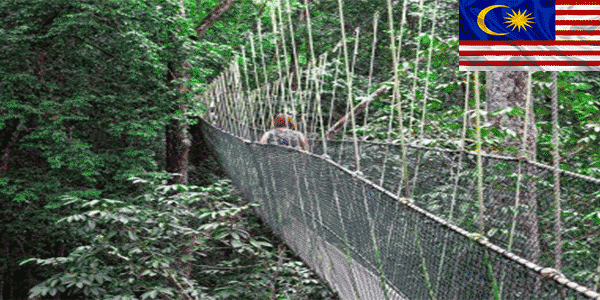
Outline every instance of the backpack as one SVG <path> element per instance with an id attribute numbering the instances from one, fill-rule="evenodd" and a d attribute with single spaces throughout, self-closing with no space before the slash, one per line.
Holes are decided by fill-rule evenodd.
<path id="1" fill-rule="evenodd" d="M 266 143 L 269 144 L 279 145 L 301 149 L 305 149 L 305 144 L 306 142 L 304 136 L 301 132 L 294 130 L 288 129 L 278 128 L 269 131 L 265 133 L 266 138 Z"/>

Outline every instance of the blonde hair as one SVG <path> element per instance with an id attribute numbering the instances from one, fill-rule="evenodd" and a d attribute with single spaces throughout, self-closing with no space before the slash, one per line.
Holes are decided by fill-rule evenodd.
<path id="1" fill-rule="evenodd" d="M 275 117 L 272 122 L 272 127 L 277 128 L 288 128 L 294 130 L 296 130 L 297 125 L 296 122 L 291 115 L 284 113 L 280 113 L 275 116 Z"/>

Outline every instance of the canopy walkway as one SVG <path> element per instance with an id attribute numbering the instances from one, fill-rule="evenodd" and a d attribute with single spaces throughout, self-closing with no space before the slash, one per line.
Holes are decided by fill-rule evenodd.
<path id="1" fill-rule="evenodd" d="M 411 146 L 408 156 L 411 170 L 420 167 L 419 177 L 407 178 L 415 187 L 412 199 L 400 197 L 370 180 L 379 180 L 384 155 L 389 147 L 389 153 L 400 153 L 398 145 L 375 143 L 361 143 L 362 158 L 365 162 L 364 177 L 352 171 L 351 146 L 346 142 L 331 142 L 328 146 L 332 159 L 321 156 L 322 150 L 317 141 L 313 153 L 272 145 L 261 145 L 230 133 L 233 128 L 219 129 L 201 120 L 201 132 L 217 154 L 222 164 L 234 182 L 248 199 L 262 203 L 259 214 L 286 242 L 293 250 L 339 293 L 342 299 L 493 299 L 502 288 L 502 299 L 600 299 L 598 294 L 564 277 L 548 274 L 546 269 L 523 258 L 527 251 L 526 223 L 517 222 L 518 237 L 512 253 L 498 246 L 506 243 L 506 235 L 500 234 L 487 238 L 475 234 L 477 225 L 473 223 L 475 184 L 474 153 Z M 509 228 L 514 198 L 515 177 L 505 175 L 514 172 L 519 159 L 486 155 L 486 207 L 496 207 L 485 216 L 492 227 Z M 541 211 L 549 212 L 553 168 L 527 161 L 527 180 L 537 184 Z M 600 189 L 600 182 L 562 170 L 563 194 L 585 202 L 590 196 L 586 191 Z M 392 189 L 399 181 L 399 163 L 386 167 L 384 186 Z M 551 224 L 541 224 L 540 229 L 551 230 Z M 417 152 L 423 152 L 423 159 L 417 160 Z M 459 166 L 459 155 L 464 158 Z M 457 170 L 461 170 L 457 180 Z"/>
<path id="2" fill-rule="evenodd" d="M 521 80 L 527 83 L 526 100 L 515 107 L 526 111 L 520 136 L 524 139 L 517 158 L 487 154 L 482 149 L 482 112 L 479 73 L 475 72 L 474 97 L 470 96 L 470 73 L 466 73 L 462 133 L 456 150 L 423 147 L 430 85 L 433 45 L 436 26 L 437 1 L 434 6 L 427 54 L 420 50 L 424 9 L 421 0 L 413 63 L 400 56 L 405 23 L 408 1 L 403 1 L 400 31 L 394 26 L 392 8 L 398 1 L 388 0 L 389 61 L 393 62 L 392 79 L 372 84 L 379 12 L 373 16 L 373 43 L 369 75 L 362 74 L 362 81 L 354 87 L 354 76 L 360 29 L 355 30 L 354 56 L 350 58 L 344 24 L 342 1 L 338 1 L 341 24 L 341 42 L 331 51 L 315 56 L 308 1 L 304 1 L 309 58 L 304 67 L 299 64 L 289 3 L 276 1 L 271 11 L 271 31 L 266 42 L 258 19 L 258 48 L 253 33 L 249 34 L 250 56 L 242 46 L 239 54 L 196 100 L 207 112 L 192 134 L 207 141 L 234 182 L 248 199 L 261 203 L 259 214 L 311 268 L 345 299 L 600 299 L 600 240 L 595 222 L 600 200 L 600 180 L 559 169 L 558 145 L 557 72 L 553 73 L 551 81 L 553 166 L 535 162 L 535 151 L 527 147 L 536 142 L 533 111 L 531 71 Z M 278 112 L 298 113 L 300 131 L 312 138 L 310 152 L 255 143 L 267 128 L 271 118 Z M 357 114 L 364 109 L 366 126 L 370 102 L 391 91 L 390 97 L 380 101 L 376 117 L 388 123 L 387 133 L 381 134 L 388 143 L 367 142 L 358 138 Z M 475 152 L 466 151 L 466 127 L 474 127 Z M 330 139 L 350 126 L 351 141 Z M 345 107 L 346 116 L 332 125 L 332 115 Z M 455 72 L 442 78 L 463 81 Z M 405 69 L 401 79 L 398 63 L 405 60 Z M 271 46 L 270 61 L 263 48 L 263 44 Z M 467 114 L 475 116 L 474 124 L 467 125 Z M 420 119 L 414 115 L 420 103 Z M 475 107 L 469 107 L 469 100 L 475 100 Z M 327 59 L 336 51 L 337 59 Z"/>

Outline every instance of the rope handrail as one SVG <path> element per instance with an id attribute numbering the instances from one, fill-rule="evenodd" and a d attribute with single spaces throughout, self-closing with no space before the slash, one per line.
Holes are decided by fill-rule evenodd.
<path id="1" fill-rule="evenodd" d="M 442 299 L 449 293 L 445 276 L 458 266 L 469 268 L 445 255 L 465 256 L 474 251 L 481 255 L 477 259 L 479 270 L 470 270 L 482 277 L 480 282 L 467 280 L 473 287 L 485 285 L 493 298 L 539 295 L 555 295 L 551 290 L 559 286 L 550 286 L 541 279 L 548 277 L 563 278 L 561 271 L 598 291 L 600 268 L 592 269 L 600 254 L 593 251 L 585 258 L 586 266 L 581 266 L 573 259 L 576 241 L 568 228 L 578 228 L 577 238 L 588 238 L 584 246 L 592 249 L 600 245 L 594 241 L 594 226 L 581 226 L 581 217 L 595 214 L 588 204 L 595 202 L 600 195 L 588 192 L 600 187 L 600 179 L 558 168 L 558 135 L 553 136 L 553 166 L 535 161 L 535 127 L 530 127 L 533 116 L 531 73 L 521 81 L 528 83 L 525 102 L 526 113 L 520 151 L 518 158 L 483 151 L 482 131 L 486 118 L 487 103 L 481 102 L 479 72 L 474 73 L 476 151 L 466 151 L 465 146 L 468 106 L 470 95 L 468 73 L 462 131 L 459 150 L 421 145 L 428 116 L 428 101 L 435 98 L 429 84 L 438 10 L 434 9 L 429 42 L 421 44 L 420 36 L 423 31 L 424 1 L 418 1 L 418 37 L 415 41 L 416 55 L 411 77 L 399 79 L 400 49 L 396 49 L 396 40 L 402 41 L 408 4 L 405 0 L 399 36 L 393 23 L 392 1 L 388 1 L 389 33 L 394 76 L 390 80 L 380 83 L 376 91 L 361 99 L 353 84 L 358 52 L 359 30 L 355 30 L 354 52 L 350 54 L 347 46 L 342 1 L 338 1 L 342 40 L 336 48 L 338 55 L 333 76 L 321 76 L 333 68 L 324 52 L 317 60 L 313 43 L 308 0 L 305 1 L 309 40 L 310 57 L 301 71 L 299 63 L 290 5 L 277 2 L 271 13 L 278 78 L 269 83 L 263 44 L 262 22 L 258 22 L 259 49 L 250 35 L 251 66 L 247 66 L 246 53 L 243 49 L 245 90 L 237 58 L 211 85 L 212 90 L 203 95 L 215 113 L 211 118 L 215 125 L 239 137 L 249 138 L 245 144 L 249 149 L 232 149 L 232 153 L 251 152 L 255 167 L 239 170 L 243 158 L 224 154 L 231 169 L 246 174 L 245 180 L 261 182 L 260 187 L 243 187 L 263 196 L 255 198 L 275 206 L 263 211 L 266 219 L 275 214 L 274 225 L 291 244 L 304 234 L 278 223 L 291 207 L 301 210 L 302 223 L 313 222 L 313 231 L 331 231 L 334 238 L 319 244 L 311 243 L 309 249 L 294 249 L 304 254 L 326 248 L 329 261 L 343 264 L 345 272 L 337 269 L 336 274 L 351 273 L 343 282 L 352 288 L 339 287 L 348 298 L 391 299 L 404 293 L 419 298 Z M 381 214 L 394 218 L 367 198 L 369 188 L 380 198 L 409 203 L 464 230 L 470 239 L 487 241 L 510 254 L 537 264 L 554 265 L 554 271 L 535 267 L 536 276 L 525 274 L 533 268 L 516 272 L 531 281 L 530 287 L 520 292 L 516 279 L 499 256 L 508 257 L 489 247 L 457 250 L 460 243 L 451 239 L 455 231 L 446 231 L 444 235 L 420 236 L 437 226 L 411 209 L 398 224 L 402 233 L 393 232 L 394 224 L 380 225 Z M 287 113 L 299 112 L 301 130 L 306 136 L 321 136 L 311 140 L 312 154 L 344 166 L 345 172 L 320 173 L 320 180 L 331 181 L 330 185 L 318 183 L 308 165 L 322 165 L 302 152 L 287 151 L 285 158 L 276 147 L 256 147 L 253 142 L 267 129 L 268 119 L 282 109 Z M 387 142 L 358 141 L 357 130 L 369 130 L 366 126 L 357 129 L 356 120 L 362 111 L 367 115 L 369 104 L 393 88 L 388 114 L 378 120 L 388 123 Z M 392 250 L 401 253 L 417 273 L 411 275 L 421 287 L 405 286 L 384 268 L 395 265 L 384 258 Z M 356 272 L 381 285 L 381 292 L 367 287 L 365 292 L 357 288 Z M 424 80 L 418 78 L 422 51 L 428 51 Z M 274 157 L 292 165 L 294 178 L 268 157 Z M 345 127 L 351 123 L 352 140 L 331 140 L 340 131 L 345 139 Z M 419 139 L 409 141 L 408 133 L 412 131 L 414 121 L 419 128 Z M 346 100 L 336 101 L 336 88 L 345 84 L 347 89 L 340 92 Z M 557 106 L 553 102 L 553 130 L 557 131 Z M 332 94 L 328 111 L 321 99 L 328 92 Z M 378 115 L 388 110 L 388 99 L 383 99 Z M 331 126 L 332 116 L 345 108 L 340 119 Z M 281 190 L 283 177 L 296 184 Z M 398 128 L 399 140 L 391 140 L 393 125 Z M 404 116 L 401 108 L 410 102 L 410 116 Z M 556 72 L 553 76 L 553 101 L 556 102 Z M 406 241 L 404 245 L 392 242 L 398 234 Z M 565 217 L 563 227 L 562 213 L 576 214 L 577 218 Z M 315 198 L 323 189 L 328 189 L 330 194 Z M 390 250 L 380 245 L 411 248 Z M 254 77 L 256 89 L 250 90 L 249 81 Z M 323 116 L 324 112 L 330 114 L 327 128 Z M 417 90 L 422 88 L 423 100 L 417 99 Z M 520 134 L 519 123 L 509 129 Z M 420 109 L 421 118 L 414 119 L 415 109 Z M 363 222 L 361 226 L 353 227 L 352 220 Z M 400 91 L 401 80 L 409 89 Z M 364 201 L 350 202 L 345 197 L 360 199 Z M 370 70 L 368 89 L 370 93 L 372 75 Z M 443 239 L 439 247 L 430 242 Z M 312 187 L 307 193 L 300 186 Z M 256 179 L 250 171 L 264 177 Z M 322 89 L 329 83 L 332 91 Z M 346 79 L 338 83 L 338 74 Z M 441 257 L 433 257 L 431 253 L 441 253 Z M 379 236 L 385 231 L 387 241 Z M 258 80 L 261 69 L 264 80 Z M 354 151 L 343 151 L 351 145 Z M 371 51 L 375 53 L 375 37 Z M 374 37 L 378 31 L 374 22 Z"/>
<path id="2" fill-rule="evenodd" d="M 313 161 L 321 161 L 349 178 L 353 178 L 369 189 L 371 194 L 376 191 L 388 199 L 395 199 L 395 204 L 405 208 L 434 223 L 436 227 L 441 226 L 462 237 L 464 241 L 470 241 L 528 270 L 545 280 L 549 280 L 573 290 L 589 299 L 600 299 L 600 294 L 565 277 L 554 269 L 548 268 L 532 262 L 497 245 L 491 242 L 484 236 L 472 233 L 436 215 L 417 205 L 413 199 L 398 196 L 363 176 L 341 165 L 330 158 L 296 149 L 273 145 L 263 145 L 251 140 L 234 136 L 221 129 L 207 123 L 201 120 L 203 134 L 207 135 L 208 140 L 212 140 L 216 151 L 229 169 L 230 173 L 237 177 L 243 176 L 240 167 L 248 173 L 247 167 L 239 166 L 229 159 L 240 156 L 236 153 L 231 153 L 229 146 L 233 142 L 244 146 L 252 151 L 262 152 L 271 149 L 288 153 L 294 157 L 295 165 L 300 168 L 298 172 L 302 172 L 303 161 L 309 164 Z M 353 265 L 358 269 L 353 272 L 359 272 L 363 265 L 369 269 L 377 269 L 377 265 L 373 262 L 357 247 L 361 244 L 350 244 L 350 248 L 353 256 L 366 261 L 362 263 L 355 261 Z M 335 236 L 337 231 L 331 225 L 321 224 L 322 228 Z M 268 183 L 267 173 L 254 173 L 263 179 L 260 180 Z M 320 222 L 315 216 L 315 211 L 307 213 L 308 219 L 315 218 L 313 222 Z M 288 239 L 293 236 L 289 235 L 285 238 L 287 243 L 296 243 Z M 268 201 L 262 204 L 267 206 L 271 200 L 263 199 L 260 201 Z M 225 137 L 229 139 L 227 143 L 219 142 Z M 265 155 L 252 155 L 256 159 Z M 314 247 L 315 251 L 324 248 Z M 338 234 L 337 239 L 344 239 Z M 265 152 L 269 157 L 271 152 Z M 398 299 L 405 299 L 402 295 Z M 389 287 L 398 293 L 395 288 Z M 242 162 L 238 158 L 236 162 Z M 317 269 L 318 266 L 311 266 Z M 269 218 L 265 214 L 263 217 Z M 419 221 L 423 223 L 428 221 Z"/>
<path id="3" fill-rule="evenodd" d="M 521 158 L 517 156 L 509 156 L 490 153 L 482 152 L 482 157 L 498 160 L 507 161 L 512 161 L 517 162 L 521 159 L 528 164 L 553 172 L 555 168 L 553 166 L 529 159 L 530 158 Z M 453 153 L 455 154 L 460 153 L 468 155 L 476 156 L 478 152 L 474 151 L 457 149 L 452 149 L 424 146 L 416 143 L 406 144 L 407 148 L 417 149 L 427 151 L 434 151 L 444 153 Z M 562 169 L 556 170 L 562 175 L 573 177 L 592 183 L 600 184 L 600 178 L 596 178 L 590 175 L 586 175 L 571 171 Z M 387 146 L 387 145 L 400 147 L 399 140 L 389 142 L 381 141 L 362 141 L 361 144 Z M 311 145 L 322 143 L 322 139 L 314 139 L 308 138 Z M 328 139 L 327 142 L 340 143 L 352 143 L 352 141 L 345 141 L 332 139 Z M 252 130 L 256 129 L 258 131 L 262 130 L 248 126 Z M 244 139 L 249 141 L 248 139 Z"/>

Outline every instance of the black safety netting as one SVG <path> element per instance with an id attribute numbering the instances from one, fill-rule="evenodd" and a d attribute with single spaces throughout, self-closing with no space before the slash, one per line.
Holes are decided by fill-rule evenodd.
<path id="1" fill-rule="evenodd" d="M 320 142 L 314 140 L 311 154 L 274 145 L 261 145 L 244 140 L 201 121 L 200 130 L 233 181 L 248 199 L 260 203 L 259 214 L 311 268 L 332 286 L 342 299 L 495 299 L 591 299 L 594 295 L 571 282 L 540 276 L 541 266 L 551 266 L 553 257 L 546 253 L 552 250 L 552 224 L 537 223 L 542 253 L 529 253 L 528 236 L 532 230 L 528 220 L 545 219 L 527 217 L 524 206 L 530 205 L 532 197 L 537 197 L 538 215 L 552 214 L 552 169 L 523 163 L 519 210 L 511 253 L 506 251 L 509 232 L 514 216 L 518 161 L 486 157 L 484 161 L 484 203 L 487 208 L 484 218 L 487 239 L 469 233 L 479 231 L 476 156 L 455 151 L 408 147 L 407 156 L 408 175 L 402 179 L 402 153 L 399 145 L 368 143 L 360 144 L 362 174 L 355 172 L 354 152 L 352 143 L 330 141 L 327 145 L 328 158 L 323 157 Z M 581 178 L 562 178 L 565 210 L 581 209 L 569 205 L 579 205 L 594 196 L 575 189 L 576 184 L 588 188 Z M 256 139 L 259 134 L 250 134 L 251 129 L 235 132 Z M 537 265 L 527 261 L 532 255 L 538 259 Z"/>
<path id="2" fill-rule="evenodd" d="M 479 228 L 477 181 L 477 156 L 473 153 L 465 153 L 456 150 L 436 149 L 407 145 L 407 176 L 403 179 L 402 150 L 400 144 L 390 144 L 366 142 L 359 144 L 361 163 L 361 171 L 365 177 L 397 195 L 400 186 L 400 196 L 410 195 L 416 205 L 470 232 L 477 232 Z M 554 266 L 554 227 L 554 177 L 552 168 L 541 164 L 524 161 L 520 164 L 522 177 L 519 190 L 519 202 L 517 207 L 517 182 L 519 159 L 493 155 L 482 155 L 485 236 L 493 243 L 508 250 L 512 224 L 515 223 L 510 251 L 522 257 L 544 266 Z M 587 286 L 594 286 L 600 254 L 599 226 L 588 217 L 588 225 L 581 221 L 586 216 L 593 216 L 600 201 L 600 180 L 561 170 L 560 186 L 563 251 L 567 256 L 585 252 L 585 262 L 576 257 L 562 260 L 563 270 L 568 277 Z M 356 171 L 353 143 L 348 141 L 327 141 L 327 153 L 335 162 Z M 312 152 L 319 155 L 323 153 L 322 141 L 314 141 Z M 587 240 L 584 248 L 580 242 L 582 239 Z"/>

